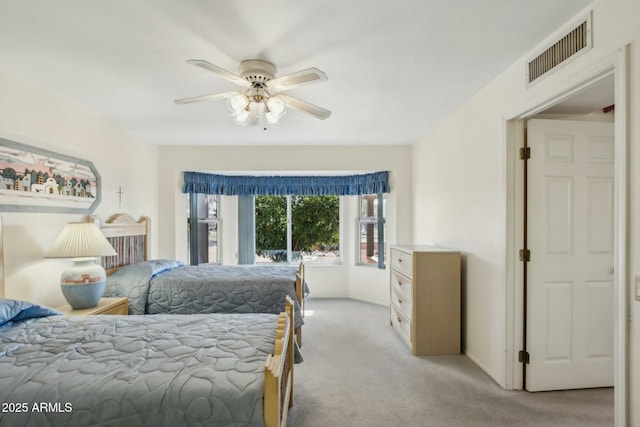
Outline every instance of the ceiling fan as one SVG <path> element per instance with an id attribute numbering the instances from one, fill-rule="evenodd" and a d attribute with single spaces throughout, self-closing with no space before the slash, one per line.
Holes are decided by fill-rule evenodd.
<path id="1" fill-rule="evenodd" d="M 239 86 L 241 90 L 218 93 L 174 100 L 178 104 L 185 104 L 202 101 L 226 99 L 235 123 L 242 126 L 253 125 L 261 125 L 265 128 L 277 126 L 287 107 L 305 113 L 322 120 L 330 116 L 331 111 L 281 92 L 306 84 L 322 82 L 327 80 L 327 76 L 317 68 L 310 68 L 276 78 L 277 69 L 272 63 L 262 60 L 251 59 L 241 62 L 237 75 L 204 60 L 191 59 L 186 62 L 213 72 Z"/>

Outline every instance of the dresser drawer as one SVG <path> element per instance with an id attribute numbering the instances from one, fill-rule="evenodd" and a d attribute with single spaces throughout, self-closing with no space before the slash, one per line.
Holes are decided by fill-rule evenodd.
<path id="1" fill-rule="evenodd" d="M 410 348 L 412 347 L 411 340 L 411 323 L 397 307 L 392 303 L 391 306 L 391 323 L 394 328 Z"/>
<path id="2" fill-rule="evenodd" d="M 126 298 L 123 302 L 113 306 L 107 309 L 95 314 L 108 315 L 128 315 L 128 306 Z"/>
<path id="3" fill-rule="evenodd" d="M 404 275 L 397 271 L 392 269 L 390 273 L 390 282 L 391 288 L 397 290 L 406 297 L 413 298 L 413 288 L 412 279 Z"/>
<path id="4" fill-rule="evenodd" d="M 412 254 L 403 252 L 397 250 L 391 249 L 391 268 L 395 269 L 408 277 L 411 277 L 413 273 L 413 258 Z"/>
<path id="5" fill-rule="evenodd" d="M 395 305 L 404 315 L 408 320 L 412 320 L 412 300 L 405 295 L 401 293 L 392 285 L 391 292 L 391 303 Z"/>

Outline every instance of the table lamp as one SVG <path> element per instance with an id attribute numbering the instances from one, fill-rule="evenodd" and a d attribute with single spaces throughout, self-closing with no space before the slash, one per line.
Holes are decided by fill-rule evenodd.
<path id="1" fill-rule="evenodd" d="M 71 307 L 75 309 L 87 308 L 96 306 L 102 295 L 106 282 L 106 273 L 103 267 L 95 262 L 96 257 L 117 255 L 117 253 L 96 224 L 92 222 L 68 223 L 45 256 L 49 258 L 72 258 L 73 265 L 62 273 L 61 280 L 61 287 L 63 294 Z"/>

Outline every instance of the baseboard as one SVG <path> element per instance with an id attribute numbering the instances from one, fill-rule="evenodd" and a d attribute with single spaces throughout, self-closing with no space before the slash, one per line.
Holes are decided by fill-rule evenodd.
<path id="1" fill-rule="evenodd" d="M 390 306 L 389 302 L 385 303 L 382 303 L 378 301 L 364 299 L 346 295 L 342 296 L 318 296 L 314 294 L 313 294 L 309 297 L 306 298 L 308 299 L 312 299 L 310 298 L 319 299 L 348 299 L 352 300 L 371 304 L 385 307 L 389 307 Z"/>
<path id="2" fill-rule="evenodd" d="M 376 305 L 388 307 L 390 306 L 389 302 L 383 303 L 379 301 L 369 300 L 361 298 L 353 297 L 354 296 L 350 296 L 346 298 L 352 299 L 358 301 L 364 302 Z"/>

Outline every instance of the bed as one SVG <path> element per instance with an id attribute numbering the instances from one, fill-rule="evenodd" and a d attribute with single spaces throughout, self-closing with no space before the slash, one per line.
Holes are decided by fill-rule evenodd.
<path id="1" fill-rule="evenodd" d="M 292 301 L 287 302 L 287 313 L 162 315 L 152 316 L 63 316 L 48 308 L 12 300 L 0 300 L 0 425 L 15 426 L 33 425 L 54 426 L 79 425 L 161 426 L 197 425 L 202 426 L 285 426 L 289 406 L 293 404 L 293 364 Z"/>
<path id="2" fill-rule="evenodd" d="M 98 224 L 117 252 L 117 256 L 105 257 L 103 262 L 109 276 L 104 295 L 113 297 L 124 296 L 129 298 L 129 314 L 182 314 L 205 313 L 240 313 L 253 312 L 278 313 L 283 310 L 282 303 L 286 294 L 294 299 L 294 323 L 297 343 L 301 346 L 301 327 L 304 322 L 303 318 L 304 298 L 308 291 L 304 276 L 304 265 L 293 266 L 285 265 L 223 265 L 203 264 L 196 266 L 190 266 L 175 260 L 149 260 L 148 252 L 149 242 L 149 218 L 144 217 L 137 222 L 128 214 L 116 214 L 103 223 L 96 217 L 89 218 Z"/>

